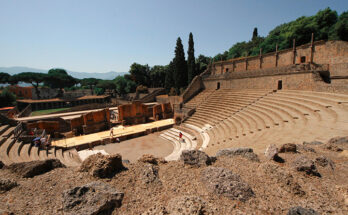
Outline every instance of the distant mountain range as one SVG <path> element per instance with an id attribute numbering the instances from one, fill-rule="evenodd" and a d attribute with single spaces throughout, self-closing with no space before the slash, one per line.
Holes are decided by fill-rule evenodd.
<path id="1" fill-rule="evenodd" d="M 118 76 L 122 76 L 127 73 L 125 72 L 116 72 L 112 71 L 104 73 L 94 73 L 80 72 L 68 71 L 67 69 L 67 73 L 75 78 L 81 79 L 86 78 L 95 78 L 107 80 L 111 80 L 117 77 Z M 9 74 L 12 75 L 24 72 L 30 72 L 43 73 L 47 73 L 48 71 L 49 70 L 38 69 L 26 67 L 0 67 L 0 72 L 4 72 Z"/>

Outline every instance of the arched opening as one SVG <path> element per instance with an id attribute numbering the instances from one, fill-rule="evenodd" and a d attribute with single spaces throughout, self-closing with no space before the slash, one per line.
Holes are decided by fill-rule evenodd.
<path id="1" fill-rule="evenodd" d="M 220 88 L 220 82 L 217 82 L 217 86 L 216 90 L 219 90 Z"/>
<path id="2" fill-rule="evenodd" d="M 300 61 L 301 63 L 305 63 L 306 61 L 306 56 L 301 56 Z"/>
<path id="3" fill-rule="evenodd" d="M 278 85 L 277 89 L 280 90 L 282 89 L 282 80 L 278 80 Z"/>

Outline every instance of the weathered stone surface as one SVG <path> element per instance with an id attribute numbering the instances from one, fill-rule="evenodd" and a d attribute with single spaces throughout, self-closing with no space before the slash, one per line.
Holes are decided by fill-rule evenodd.
<path id="1" fill-rule="evenodd" d="M 254 153 L 252 148 L 227 148 L 225 149 L 219 150 L 216 155 L 216 157 L 224 156 L 228 157 L 241 156 L 246 158 L 252 161 L 260 162 L 258 156 Z"/>
<path id="2" fill-rule="evenodd" d="M 162 204 L 157 204 L 155 203 L 152 207 L 148 208 L 145 212 L 142 213 L 142 215 L 168 215 L 168 213 L 165 207 L 166 206 L 160 205 Z"/>
<path id="3" fill-rule="evenodd" d="M 297 152 L 297 149 L 296 144 L 291 143 L 287 143 L 285 144 L 284 144 L 280 147 L 279 152 L 282 153 L 290 152 L 295 153 Z"/>
<path id="4" fill-rule="evenodd" d="M 197 196 L 181 196 L 173 198 L 169 202 L 167 208 L 167 210 L 169 214 L 178 215 L 208 215 L 213 214 L 213 211 L 212 211 L 204 200 Z"/>
<path id="5" fill-rule="evenodd" d="M 285 189 L 288 192 L 301 196 L 305 195 L 305 193 L 302 189 L 300 185 L 297 183 L 292 174 L 288 171 L 283 169 L 277 165 L 272 163 L 265 163 L 260 166 L 261 170 L 267 175 L 278 183 L 282 185 L 281 187 Z"/>
<path id="6" fill-rule="evenodd" d="M 17 186 L 18 186 L 17 182 L 14 181 L 9 179 L 0 179 L 0 193 L 2 193 L 8 191 Z"/>
<path id="7" fill-rule="evenodd" d="M 1 160 L 0 162 L 0 169 L 1 169 L 5 166 L 3 162 Z"/>
<path id="8" fill-rule="evenodd" d="M 295 207 L 290 208 L 287 214 L 288 215 L 319 215 L 319 213 L 318 213 L 314 210 L 313 209 L 309 209 L 303 208 L 299 206 Z"/>
<path id="9" fill-rule="evenodd" d="M 233 174 L 230 170 L 222 168 L 214 167 L 207 167 L 202 171 L 201 176 L 201 180 L 209 191 L 218 195 L 222 195 L 227 197 L 231 199 L 237 199 L 235 200 L 245 201 L 254 196 L 254 193 L 250 186 L 241 179 L 239 175 Z"/>
<path id="10" fill-rule="evenodd" d="M 9 211 L 0 209 L 0 215 L 14 215 L 14 213 Z"/>
<path id="11" fill-rule="evenodd" d="M 80 187 L 77 187 L 64 191 L 62 195 L 63 197 L 63 208 L 64 214 L 69 215 L 88 215 L 107 214 L 111 214 L 114 209 L 121 206 L 124 194 L 118 191 L 114 188 L 102 182 L 97 181 L 85 185 Z"/>
<path id="12" fill-rule="evenodd" d="M 165 160 L 161 158 L 157 158 L 152 155 L 146 154 L 145 154 L 140 158 L 137 160 L 144 163 L 148 163 L 152 164 L 157 165 L 160 163 L 166 163 L 166 161 Z"/>
<path id="13" fill-rule="evenodd" d="M 305 145 L 301 144 L 298 144 L 296 145 L 297 151 L 302 152 L 309 152 L 316 153 L 315 149 L 311 148 L 312 147 L 306 146 L 309 144 Z"/>
<path id="14" fill-rule="evenodd" d="M 278 153 L 279 151 L 277 147 L 275 146 L 277 145 L 272 144 L 270 145 L 266 148 L 265 153 L 264 153 L 266 158 L 269 160 L 273 160 L 277 162 L 284 162 L 284 160 L 280 157 L 279 157 Z"/>
<path id="15" fill-rule="evenodd" d="M 327 143 L 325 147 L 327 149 L 333 151 L 340 152 L 344 150 L 348 150 L 348 136 L 344 137 L 335 137 L 330 139 Z"/>
<path id="16" fill-rule="evenodd" d="M 320 156 L 316 158 L 315 163 L 320 166 L 323 167 L 330 166 L 333 170 L 335 166 L 333 161 L 330 159 L 324 156 Z"/>
<path id="17" fill-rule="evenodd" d="M 80 168 L 81 173 L 82 172 L 87 172 L 91 175 L 95 177 L 102 178 L 108 178 L 112 177 L 117 173 L 125 169 L 125 168 L 122 163 L 122 159 L 121 155 L 118 154 L 114 155 L 104 155 L 100 153 L 97 154 L 89 156 L 86 160 L 84 160 Z"/>
<path id="18" fill-rule="evenodd" d="M 196 166 L 201 166 L 210 165 L 212 162 L 210 158 L 205 152 L 198 150 L 184 150 L 181 155 L 180 158 L 180 160 L 184 162 L 184 164 L 186 164 Z"/>
<path id="19" fill-rule="evenodd" d="M 301 155 L 296 158 L 293 163 L 293 167 L 298 171 L 302 171 L 306 173 L 308 175 L 321 176 L 319 172 L 318 172 L 316 167 L 313 161 L 304 156 Z"/>
<path id="20" fill-rule="evenodd" d="M 323 143 L 324 142 L 316 141 L 308 142 L 304 141 L 303 144 L 304 145 L 322 145 Z"/>
<path id="21" fill-rule="evenodd" d="M 147 164 L 149 163 L 145 164 L 142 170 L 141 174 L 141 178 L 143 183 L 148 184 L 154 182 L 159 182 L 158 173 L 158 167 L 153 165 L 154 164 Z"/>
<path id="22" fill-rule="evenodd" d="M 33 177 L 37 175 L 43 174 L 57 168 L 66 167 L 57 159 L 47 159 L 49 160 L 39 161 L 35 161 L 19 163 L 14 163 L 8 166 L 9 169 L 25 178 L 29 178 Z"/>

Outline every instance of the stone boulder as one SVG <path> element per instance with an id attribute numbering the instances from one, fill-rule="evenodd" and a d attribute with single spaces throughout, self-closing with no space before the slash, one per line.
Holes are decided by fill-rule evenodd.
<path id="1" fill-rule="evenodd" d="M 284 162 L 284 160 L 280 157 L 279 157 L 278 153 L 279 151 L 277 147 L 275 146 L 277 145 L 272 144 L 270 145 L 266 148 L 265 153 L 264 153 L 266 158 L 269 160 L 273 160 L 279 162 Z"/>
<path id="2" fill-rule="evenodd" d="M 122 171 L 126 169 L 125 168 L 122 163 L 122 159 L 121 155 L 118 154 L 114 155 L 104 155 L 100 153 L 89 156 L 87 159 L 86 158 L 83 162 L 80 168 L 81 173 L 82 172 L 87 172 L 91 175 L 98 178 L 109 178 Z"/>
<path id="3" fill-rule="evenodd" d="M 330 159 L 324 156 L 320 156 L 316 158 L 315 163 L 320 166 L 323 167 L 329 166 L 332 169 L 336 168 L 335 167 L 334 162 Z"/>
<path id="4" fill-rule="evenodd" d="M 291 143 L 288 143 L 284 144 L 280 147 L 279 152 L 282 153 L 288 153 L 286 152 L 296 153 L 297 151 L 297 149 L 296 144 Z"/>
<path id="5" fill-rule="evenodd" d="M 210 192 L 227 197 L 233 200 L 245 201 L 254 196 L 254 193 L 250 186 L 241 179 L 240 176 L 227 169 L 215 167 L 206 167 L 201 173 L 201 180 L 205 186 Z"/>
<path id="6" fill-rule="evenodd" d="M 17 182 L 9 179 L 0 179 L 0 193 L 3 193 L 8 191 L 17 186 L 18 186 Z"/>
<path id="7" fill-rule="evenodd" d="M 317 145 L 321 145 L 325 143 L 318 141 L 307 142 L 305 141 L 304 140 L 303 145 L 315 145 L 316 146 Z"/>
<path id="8" fill-rule="evenodd" d="M 178 215 L 210 215 L 214 214 L 212 210 L 204 200 L 197 196 L 180 196 L 174 198 L 170 200 L 167 206 L 167 211 L 169 214 Z"/>
<path id="9" fill-rule="evenodd" d="M 227 148 L 225 149 L 219 150 L 216 155 L 216 157 L 226 156 L 227 157 L 231 157 L 229 158 L 236 156 L 240 156 L 248 159 L 252 161 L 258 162 L 260 161 L 257 155 L 254 153 L 252 148 Z"/>
<path id="10" fill-rule="evenodd" d="M 0 160 L 0 169 L 1 169 L 5 166 L 3 162 Z"/>
<path id="11" fill-rule="evenodd" d="M 154 164 L 148 164 L 148 163 L 144 165 L 141 172 L 141 179 L 144 184 L 149 184 L 155 182 L 161 182 L 159 181 L 158 172 L 158 166 L 152 165 Z"/>
<path id="12" fill-rule="evenodd" d="M 123 193 L 118 191 L 113 187 L 105 183 L 99 181 L 95 181 L 80 187 L 78 186 L 68 190 L 65 190 L 62 195 L 63 211 L 65 215 L 90 215 L 103 214 L 107 215 L 111 214 L 114 209 L 121 206 L 124 195 Z"/>
<path id="13" fill-rule="evenodd" d="M 292 164 L 293 164 L 293 167 L 298 171 L 302 171 L 306 173 L 308 175 L 312 175 L 320 177 L 321 176 L 316 167 L 313 161 L 306 157 L 301 155 L 296 158 L 295 159 Z"/>
<path id="14" fill-rule="evenodd" d="M 288 215 L 318 215 L 320 214 L 316 212 L 316 211 L 312 209 L 308 209 L 307 209 L 299 206 L 295 207 L 290 208 L 287 214 Z"/>
<path id="15" fill-rule="evenodd" d="M 315 149 L 312 148 L 307 145 L 300 144 L 296 144 L 297 151 L 300 152 L 307 152 L 316 153 Z"/>
<path id="16" fill-rule="evenodd" d="M 180 160 L 184 162 L 184 164 L 186 164 L 194 166 L 204 166 L 209 165 L 212 163 L 212 159 L 204 152 L 199 150 L 184 150 L 181 155 L 180 158 Z"/>
<path id="17" fill-rule="evenodd" d="M 46 160 L 40 161 L 35 161 L 19 163 L 14 163 L 8 166 L 8 167 L 11 171 L 16 173 L 25 178 L 31 178 L 38 175 L 43 174 L 52 170 L 56 168 L 60 168 L 65 167 L 58 159 L 50 159 Z"/>
<path id="18" fill-rule="evenodd" d="M 301 196 L 305 195 L 305 193 L 302 188 L 298 183 L 290 172 L 284 169 L 273 163 L 268 162 L 263 164 L 260 167 L 262 172 L 281 185 L 280 187 L 293 194 Z"/>
<path id="19" fill-rule="evenodd" d="M 7 210 L 0 209 L 0 215 L 14 215 L 14 213 Z"/>
<path id="20" fill-rule="evenodd" d="M 160 163 L 166 163 L 166 161 L 165 160 L 161 158 L 157 158 L 152 155 L 148 154 L 144 154 L 141 158 L 138 159 L 138 161 L 144 163 L 148 163 L 152 164 L 157 165 Z"/>
<path id="21" fill-rule="evenodd" d="M 333 151 L 340 152 L 344 150 L 348 150 L 348 136 L 344 137 L 335 137 L 330 139 L 327 143 L 325 147 L 327 149 Z"/>
<path id="22" fill-rule="evenodd" d="M 155 203 L 154 205 L 149 208 L 144 212 L 140 215 L 168 215 L 168 213 L 166 209 L 166 207 L 161 204 Z"/>

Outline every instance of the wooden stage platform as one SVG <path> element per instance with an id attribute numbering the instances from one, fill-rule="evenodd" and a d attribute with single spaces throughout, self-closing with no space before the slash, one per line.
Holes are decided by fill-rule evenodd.
<path id="1" fill-rule="evenodd" d="M 164 130 L 173 126 L 175 121 L 172 119 L 164 119 L 166 120 L 161 120 L 149 123 L 130 126 L 125 127 L 123 126 L 113 127 L 113 138 L 110 137 L 110 130 L 86 135 L 85 135 L 53 141 L 51 142 L 52 146 L 63 148 L 74 148 L 78 147 L 79 150 L 87 148 L 91 148 L 97 145 L 106 144 L 113 142 L 118 137 L 121 141 L 128 139 L 148 134 L 153 132 L 158 131 Z"/>

